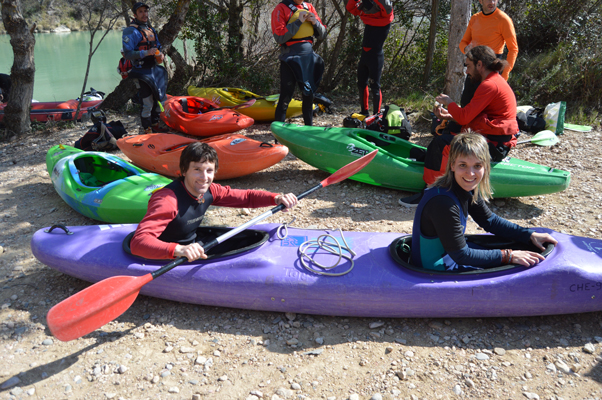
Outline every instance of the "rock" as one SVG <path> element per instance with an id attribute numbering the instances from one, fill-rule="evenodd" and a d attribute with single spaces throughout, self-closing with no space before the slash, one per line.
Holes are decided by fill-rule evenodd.
<path id="1" fill-rule="evenodd" d="M 192 398 L 191 400 L 201 400 L 201 395 L 199 394 L 194 394 L 193 393 Z"/>
<path id="2" fill-rule="evenodd" d="M 455 385 L 452 390 L 455 395 L 460 396 L 464 393 L 463 392 L 460 386 L 461 385 Z"/>
<path id="3" fill-rule="evenodd" d="M 482 361 L 489 360 L 490 357 L 487 354 L 479 352 L 479 353 L 476 354 L 475 358 L 478 360 Z"/>
<path id="4" fill-rule="evenodd" d="M 14 396 L 18 396 L 22 394 L 23 393 L 23 389 L 19 387 L 16 387 L 10 391 L 10 394 Z"/>
<path id="5" fill-rule="evenodd" d="M 191 347 L 182 347 L 179 349 L 180 353 L 184 353 L 183 354 L 195 352 L 195 349 Z"/>
<path id="6" fill-rule="evenodd" d="M 291 389 L 294 390 L 301 390 L 301 386 L 297 383 L 295 382 L 291 384 Z"/>
<path id="7" fill-rule="evenodd" d="M 179 391 L 180 391 L 178 387 L 170 387 L 168 391 L 170 393 L 179 393 Z"/>
<path id="8" fill-rule="evenodd" d="M 554 373 L 557 371 L 556 367 L 555 365 L 550 363 L 546 367 L 546 369 Z"/>
<path id="9" fill-rule="evenodd" d="M 349 400 L 360 400 L 360 398 L 358 394 L 354 393 L 349 396 Z"/>
<path id="10" fill-rule="evenodd" d="M 377 321 L 379 322 L 373 322 L 369 324 L 369 328 L 371 329 L 375 329 L 380 327 L 384 325 L 385 323 L 381 321 Z"/>
<path id="11" fill-rule="evenodd" d="M 200 365 L 204 365 L 207 361 L 206 357 L 200 356 L 195 360 L 195 364 Z"/>
<path id="12" fill-rule="evenodd" d="M 404 353 L 404 355 L 405 357 L 410 358 L 414 357 L 414 352 L 410 350 L 409 350 Z"/>
<path id="13" fill-rule="evenodd" d="M 571 372 L 571 370 L 569 366 L 564 362 L 560 360 L 559 360 L 555 362 L 555 365 L 557 369 L 566 374 L 572 373 Z"/>
<path id="14" fill-rule="evenodd" d="M 217 379 L 219 380 L 218 381 L 224 382 L 228 380 L 228 376 L 227 375 L 223 375 Z"/>
<path id="15" fill-rule="evenodd" d="M 295 338 L 291 338 L 291 339 L 286 340 L 287 345 L 291 346 L 296 345 L 299 343 L 299 340 Z"/>
<path id="16" fill-rule="evenodd" d="M 592 343 L 588 343 L 583 347 L 583 351 L 589 354 L 593 354 L 595 351 L 595 347 Z"/>
<path id="17" fill-rule="evenodd" d="M 538 400 L 541 398 L 535 393 L 527 392 L 523 392 L 523 394 L 527 399 L 532 400 Z"/>
<path id="18" fill-rule="evenodd" d="M 324 341 L 324 338 L 320 337 L 319 337 L 315 339 L 315 342 L 319 344 L 319 345 L 323 345 Z"/>
<path id="19" fill-rule="evenodd" d="M 164 353 L 168 353 L 172 351 L 173 350 L 173 346 L 169 346 L 169 345 L 165 347 L 163 351 Z"/>
<path id="20" fill-rule="evenodd" d="M 370 400 L 382 400 L 382 395 L 380 393 L 376 393 L 371 396 Z"/>
<path id="21" fill-rule="evenodd" d="M 285 313 L 286 318 L 290 321 L 294 321 L 296 317 L 296 314 L 294 313 L 289 312 Z"/>
<path id="22" fill-rule="evenodd" d="M 390 354 L 394 350 L 392 346 L 387 346 L 385 349 L 385 354 Z"/>
<path id="23" fill-rule="evenodd" d="M 282 388 L 279 388 L 276 390 L 276 394 L 286 399 L 287 399 L 293 396 L 293 391 L 289 389 Z"/>
<path id="24" fill-rule="evenodd" d="M 493 350 L 495 354 L 501 356 L 505 355 L 506 351 L 505 349 L 497 347 L 498 348 L 494 348 L 494 350 Z"/>
<path id="25" fill-rule="evenodd" d="M 32 396 L 35 394 L 36 390 L 35 388 L 31 388 L 26 391 L 26 393 L 27 395 Z"/>
<path id="26" fill-rule="evenodd" d="M 264 395 L 263 392 L 262 392 L 258 390 L 254 390 L 250 392 L 250 394 L 255 396 L 259 398 L 263 398 Z"/>
<path id="27" fill-rule="evenodd" d="M 53 344 L 53 340 L 49 338 L 42 341 L 42 343 L 43 345 L 48 346 Z"/>
<path id="28" fill-rule="evenodd" d="M 118 369 L 118 373 L 120 374 L 124 374 L 128 369 L 125 365 L 120 365 Z"/>
<path id="29" fill-rule="evenodd" d="M 0 387 L 2 390 L 8 389 L 20 383 L 21 381 L 18 377 L 14 376 L 5 381 Z"/>

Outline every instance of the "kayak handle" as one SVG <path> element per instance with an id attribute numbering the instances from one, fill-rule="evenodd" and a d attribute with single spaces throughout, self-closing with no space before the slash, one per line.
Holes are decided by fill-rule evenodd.
<path id="1" fill-rule="evenodd" d="M 49 228 L 43 231 L 50 234 L 54 229 L 58 228 L 63 230 L 67 235 L 71 235 L 73 234 L 65 225 L 61 224 L 54 224 Z"/>

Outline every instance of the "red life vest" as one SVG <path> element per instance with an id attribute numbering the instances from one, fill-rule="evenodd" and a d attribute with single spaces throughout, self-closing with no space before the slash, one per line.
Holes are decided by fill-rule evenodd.
<path id="1" fill-rule="evenodd" d="M 133 67 L 133 65 L 131 61 L 126 59 L 122 57 L 119 61 L 119 63 L 117 69 L 118 73 L 122 76 L 122 80 L 127 78 L 129 73 Z"/>

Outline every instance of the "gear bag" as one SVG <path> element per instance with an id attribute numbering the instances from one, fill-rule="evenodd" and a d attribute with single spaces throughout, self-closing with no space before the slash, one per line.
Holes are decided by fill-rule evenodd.
<path id="1" fill-rule="evenodd" d="M 75 142 L 74 147 L 86 151 L 108 151 L 117 150 L 118 148 L 116 141 L 125 135 L 127 135 L 127 132 L 121 121 L 112 121 L 108 123 L 106 121 L 106 117 L 102 111 L 95 111 L 92 115 L 92 120 L 94 124 L 83 137 L 82 137 Z"/>
<path id="2" fill-rule="evenodd" d="M 366 118 L 366 129 L 377 131 L 397 136 L 408 141 L 412 134 L 412 128 L 404 109 L 401 108 L 393 104 L 391 104 L 384 107 L 384 111 L 379 112 L 373 116 Z"/>
<path id="3" fill-rule="evenodd" d="M 525 132 L 536 133 L 540 132 L 546 128 L 546 122 L 543 116 L 545 110 L 541 108 L 536 108 L 529 106 L 518 106 L 517 109 L 517 120 L 520 130 Z"/>

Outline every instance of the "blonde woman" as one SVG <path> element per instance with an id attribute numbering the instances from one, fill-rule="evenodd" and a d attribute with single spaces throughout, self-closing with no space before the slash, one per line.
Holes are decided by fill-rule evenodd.
<path id="1" fill-rule="evenodd" d="M 414 265 L 427 269 L 443 271 L 459 271 L 495 267 L 508 264 L 517 264 L 529 267 L 535 265 L 545 258 L 539 254 L 529 251 L 513 251 L 509 249 L 493 250 L 470 248 L 465 239 L 464 235 L 468 215 L 487 232 L 526 243 L 531 242 L 537 247 L 544 250 L 544 243 L 558 244 L 556 240 L 548 233 L 538 233 L 510 222 L 494 214 L 488 207 L 486 203 L 491 196 L 490 176 L 490 156 L 487 142 L 481 134 L 465 133 L 456 136 L 451 143 L 449 156 L 445 174 L 437 179 L 433 185 L 426 189 L 415 214 L 413 230 L 411 260 Z"/>

